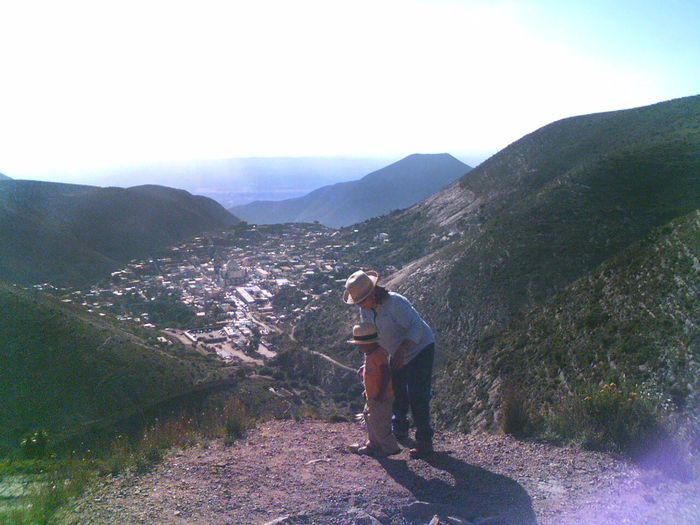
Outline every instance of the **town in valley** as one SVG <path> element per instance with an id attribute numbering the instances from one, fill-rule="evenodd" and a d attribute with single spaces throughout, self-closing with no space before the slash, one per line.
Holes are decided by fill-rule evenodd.
<path id="1" fill-rule="evenodd" d="M 146 329 L 158 330 L 157 342 L 163 346 L 178 341 L 205 354 L 215 355 L 225 361 L 260 365 L 277 353 L 268 335 L 286 325 L 292 325 L 305 313 L 317 309 L 323 296 L 334 294 L 340 297 L 344 281 L 359 261 L 352 258 L 358 242 L 354 237 L 357 230 L 336 230 L 317 224 L 250 225 L 243 223 L 231 229 L 199 236 L 173 246 L 150 258 L 132 261 L 105 280 L 86 289 L 56 288 L 47 284 L 35 286 L 59 296 L 63 302 L 79 304 L 100 316 L 137 324 Z M 374 238 L 377 244 L 390 243 L 389 234 L 379 233 Z"/>

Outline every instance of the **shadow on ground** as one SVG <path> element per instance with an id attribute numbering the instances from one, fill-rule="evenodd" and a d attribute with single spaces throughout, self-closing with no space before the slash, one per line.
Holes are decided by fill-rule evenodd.
<path id="1" fill-rule="evenodd" d="M 453 516 L 472 522 L 484 519 L 490 525 L 537 525 L 531 500 L 524 488 L 512 479 L 469 464 L 444 452 L 435 452 L 427 462 L 434 468 L 449 474 L 453 481 L 449 483 L 441 479 L 425 479 L 409 468 L 407 461 L 388 458 L 380 460 L 381 465 L 393 479 L 412 493 L 418 500 L 427 504 L 414 504 L 412 509 L 405 509 L 404 514 L 412 515 L 415 520 L 420 521 L 437 513 L 442 518 Z"/>

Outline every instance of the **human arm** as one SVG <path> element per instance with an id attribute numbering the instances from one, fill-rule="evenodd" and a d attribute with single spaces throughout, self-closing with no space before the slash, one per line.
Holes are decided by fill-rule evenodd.
<path id="1" fill-rule="evenodd" d="M 374 398 L 375 401 L 384 401 L 386 398 L 386 394 L 391 378 L 390 370 L 388 364 L 382 364 L 379 368 L 379 390 L 377 394 Z"/>
<path id="2" fill-rule="evenodd" d="M 411 351 L 417 344 L 416 342 L 410 339 L 404 339 L 401 343 L 391 359 L 391 368 L 394 370 L 399 370 L 404 367 L 406 354 Z"/>
<path id="3" fill-rule="evenodd" d="M 399 329 L 402 336 L 402 340 L 392 357 L 391 364 L 392 369 L 397 370 L 401 369 L 405 363 L 406 357 L 417 345 L 422 338 L 423 322 L 419 315 L 407 299 L 397 294 L 392 301 L 392 307 L 390 312 L 392 320 Z"/>

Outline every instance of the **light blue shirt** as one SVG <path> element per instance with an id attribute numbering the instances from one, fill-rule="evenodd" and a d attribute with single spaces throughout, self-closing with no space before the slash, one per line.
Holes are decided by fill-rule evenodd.
<path id="1" fill-rule="evenodd" d="M 403 340 L 408 339 L 416 343 L 415 347 L 408 352 L 405 357 L 405 363 L 409 362 L 423 349 L 430 344 L 435 342 L 433 331 L 404 296 L 394 292 L 389 292 L 389 296 L 381 305 L 377 305 L 374 309 L 360 309 L 361 322 L 373 322 L 377 327 L 379 338 L 379 344 L 388 351 L 392 358 Z"/>

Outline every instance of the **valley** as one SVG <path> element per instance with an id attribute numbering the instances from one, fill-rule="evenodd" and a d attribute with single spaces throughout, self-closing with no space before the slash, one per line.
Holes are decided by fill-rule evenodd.
<path id="1" fill-rule="evenodd" d="M 514 443 L 513 455 L 557 454 L 564 447 L 577 447 L 573 455 L 613 453 L 626 462 L 601 468 L 599 477 L 587 481 L 571 472 L 543 476 L 525 492 L 554 500 L 569 492 L 562 479 L 573 478 L 571 497 L 580 496 L 580 483 L 609 479 L 609 469 L 658 473 L 659 483 L 693 499 L 688 484 L 700 471 L 698 304 L 700 236 L 700 97 L 689 97 L 642 108 L 569 118 L 550 124 L 517 141 L 443 189 L 406 209 L 388 210 L 347 226 L 328 227 L 318 222 L 255 224 L 240 221 L 217 204 L 173 189 L 148 187 L 120 190 L 2 181 L 0 210 L 7 219 L 0 233 L 22 250 L 0 256 L 0 272 L 14 284 L 0 284 L 1 329 L 6 427 L 0 445 L 16 456 L 19 441 L 46 428 L 53 437 L 80 436 L 86 429 L 217 384 L 216 413 L 228 415 L 211 430 L 206 408 L 187 420 L 177 410 L 163 421 L 143 424 L 122 470 L 149 472 L 184 434 L 206 449 L 241 442 L 240 453 L 259 436 L 252 428 L 277 418 L 347 423 L 362 407 L 362 387 L 355 374 L 361 355 L 346 342 L 358 313 L 340 300 L 346 277 L 358 268 L 378 270 L 381 283 L 407 296 L 438 334 L 433 404 L 436 428 L 461 450 L 464 462 L 475 453 L 471 439 L 486 443 L 488 431 Z M 539 520 L 553 523 L 582 509 L 552 510 L 534 506 Z M 148 433 L 172 425 L 158 446 L 148 443 Z M 395 486 L 390 492 L 393 506 L 412 504 Z M 668 509 L 670 499 L 649 504 L 651 516 Z M 295 439 L 302 425 L 279 423 Z M 149 208 L 145 223 L 133 213 L 141 205 Z M 266 519 L 270 513 L 248 508 L 241 511 Z M 273 467 L 290 458 L 267 454 Z M 390 185 L 401 179 L 392 169 L 387 172 Z M 225 448 L 215 464 L 231 459 Z M 465 523 L 489 517 L 465 515 Z M 327 209 L 335 211 L 339 201 L 331 199 Z M 401 475 L 420 482 L 405 468 Z M 161 512 L 185 512 L 165 506 Z"/>
<path id="2" fill-rule="evenodd" d="M 204 354 L 218 355 L 223 361 L 261 365 L 275 355 L 275 343 L 270 337 L 270 329 L 279 331 L 296 324 L 304 315 L 318 310 L 324 299 L 332 301 L 340 296 L 345 278 L 354 270 L 359 242 L 352 230 L 343 232 L 315 224 L 255 225 L 241 224 L 231 229 L 196 237 L 166 249 L 149 259 L 135 260 L 111 273 L 111 277 L 84 289 L 61 288 L 51 285 L 34 285 L 35 289 L 53 294 L 64 304 L 75 304 L 100 317 L 108 317 L 116 322 L 135 323 L 157 335 L 160 343 L 171 344 L 170 337 Z M 384 233 L 375 239 L 377 245 L 391 243 L 389 235 Z"/>

